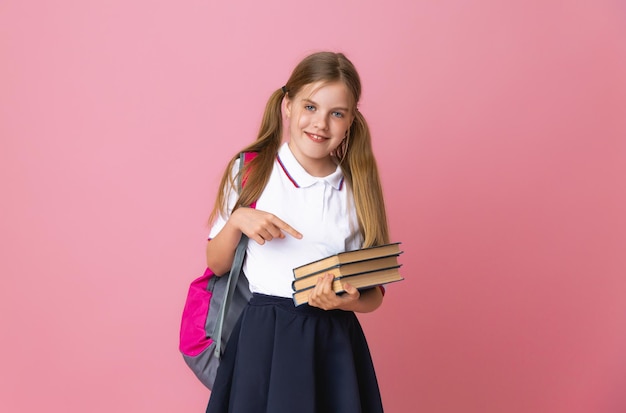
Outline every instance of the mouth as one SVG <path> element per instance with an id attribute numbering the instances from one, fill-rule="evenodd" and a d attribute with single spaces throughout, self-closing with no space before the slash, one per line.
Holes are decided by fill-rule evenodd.
<path id="1" fill-rule="evenodd" d="M 307 132 L 304 133 L 309 137 L 309 138 L 315 142 L 321 142 L 329 138 L 324 136 L 311 133 Z"/>

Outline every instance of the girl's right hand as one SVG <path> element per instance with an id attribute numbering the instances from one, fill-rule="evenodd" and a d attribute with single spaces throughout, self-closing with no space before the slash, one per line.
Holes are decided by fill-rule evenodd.
<path id="1" fill-rule="evenodd" d="M 268 212 L 251 208 L 241 207 L 234 211 L 228 221 L 240 230 L 240 231 L 262 246 L 266 241 L 270 241 L 275 238 L 283 239 L 286 233 L 300 240 L 303 236 L 296 230 L 288 224 L 273 214 Z"/>

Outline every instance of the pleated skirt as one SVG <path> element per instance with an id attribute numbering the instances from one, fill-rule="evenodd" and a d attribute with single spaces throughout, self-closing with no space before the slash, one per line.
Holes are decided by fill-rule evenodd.
<path id="1" fill-rule="evenodd" d="M 234 329 L 225 350 L 207 408 L 207 413 L 382 413 L 383 409 L 378 385 L 369 349 L 359 321 L 354 313 L 338 310 L 326 311 L 306 305 L 295 307 L 291 299 L 254 294 Z"/>

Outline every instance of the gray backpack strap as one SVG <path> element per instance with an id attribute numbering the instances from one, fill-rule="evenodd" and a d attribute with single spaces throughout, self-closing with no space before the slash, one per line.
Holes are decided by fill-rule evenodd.
<path id="1" fill-rule="evenodd" d="M 212 336 L 214 341 L 216 342 L 215 353 L 218 357 L 220 356 L 222 341 L 222 331 L 225 317 L 228 312 L 241 271 L 247 247 L 248 237 L 243 233 L 236 249 L 235 254 L 230 272 L 228 276 L 228 282 L 225 287 L 224 302 L 220 310 L 214 332 Z M 240 153 L 240 163 L 239 168 L 240 174 L 238 175 L 237 186 L 239 192 L 241 189 L 241 174 L 244 164 L 245 153 Z"/>

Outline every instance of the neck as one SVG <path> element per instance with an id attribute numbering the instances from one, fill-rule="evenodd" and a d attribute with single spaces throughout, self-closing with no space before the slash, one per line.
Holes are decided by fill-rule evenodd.
<path id="1" fill-rule="evenodd" d="M 295 150 L 294 149 L 290 141 L 288 144 L 291 151 L 296 159 L 309 175 L 316 177 L 325 177 L 335 172 L 337 165 L 332 157 L 328 156 L 320 159 L 307 157 Z"/>

